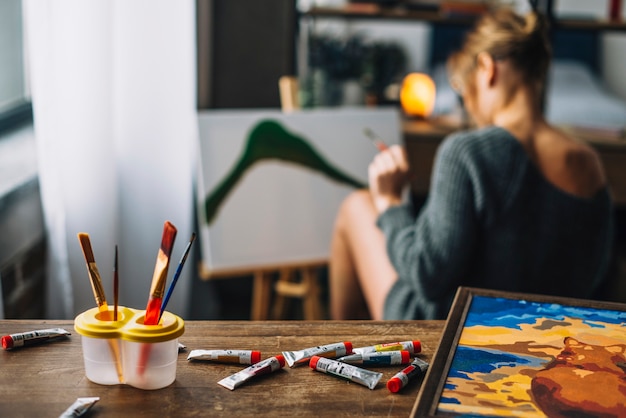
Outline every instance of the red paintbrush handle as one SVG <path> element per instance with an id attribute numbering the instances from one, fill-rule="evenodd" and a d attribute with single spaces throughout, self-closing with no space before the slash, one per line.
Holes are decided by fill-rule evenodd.
<path id="1" fill-rule="evenodd" d="M 143 376 L 150 356 L 151 346 L 148 342 L 141 345 L 140 350 L 139 357 L 137 365 L 137 369 L 136 371 L 138 376 Z"/>
<path id="2" fill-rule="evenodd" d="M 147 306 L 144 321 L 144 325 L 157 325 L 159 321 L 162 298 L 154 298 L 150 297 Z M 140 350 L 140 354 L 137 366 L 137 375 L 142 376 L 145 371 L 146 366 L 150 355 L 151 345 L 146 343 L 142 345 Z"/>
<path id="3" fill-rule="evenodd" d="M 144 325 L 157 325 L 159 321 L 161 304 L 162 304 L 162 298 L 156 298 L 150 297 L 147 305 L 146 310 L 144 321 Z"/>

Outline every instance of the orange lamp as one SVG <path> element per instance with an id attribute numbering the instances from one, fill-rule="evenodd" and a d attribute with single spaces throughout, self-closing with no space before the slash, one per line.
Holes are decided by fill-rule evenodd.
<path id="1" fill-rule="evenodd" d="M 436 89 L 435 84 L 431 78 L 427 75 L 422 73 L 410 73 L 404 78 L 400 93 L 400 102 L 403 109 L 406 114 L 411 117 L 416 117 L 423 118 L 427 117 L 432 113 L 434 106 L 436 94 Z"/>

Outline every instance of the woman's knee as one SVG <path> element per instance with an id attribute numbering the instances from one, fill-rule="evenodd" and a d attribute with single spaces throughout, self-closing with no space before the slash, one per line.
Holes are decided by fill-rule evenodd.
<path id="1" fill-rule="evenodd" d="M 339 210 L 339 218 L 352 219 L 359 218 L 363 216 L 375 216 L 375 209 L 369 191 L 365 189 L 359 189 L 349 194 L 342 203 Z"/>

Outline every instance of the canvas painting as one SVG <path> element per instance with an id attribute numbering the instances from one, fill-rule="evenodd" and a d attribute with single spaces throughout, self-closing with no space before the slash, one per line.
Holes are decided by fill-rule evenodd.
<path id="1" fill-rule="evenodd" d="M 279 110 L 214 110 L 198 112 L 199 136 L 199 171 L 197 181 L 197 207 L 202 264 L 211 275 L 217 276 L 279 266 L 307 263 L 327 259 L 335 217 L 341 203 L 350 192 L 367 186 L 367 167 L 378 151 L 364 132 L 367 127 L 390 144 L 401 144 L 400 116 L 396 108 L 343 108 L 339 109 L 315 109 L 286 113 Z"/>
<path id="2" fill-rule="evenodd" d="M 449 347 L 440 347 L 441 353 L 447 357 L 446 365 L 438 372 L 433 369 L 424 385 L 437 385 L 440 389 L 420 401 L 423 411 L 426 403 L 429 408 L 429 415 L 455 416 L 580 417 L 584 416 L 621 417 L 626 416 L 626 312 L 616 305 L 616 309 L 588 306 L 580 303 L 542 298 L 473 294 L 466 299 L 462 319 L 455 328 L 456 337 L 450 341 Z"/>

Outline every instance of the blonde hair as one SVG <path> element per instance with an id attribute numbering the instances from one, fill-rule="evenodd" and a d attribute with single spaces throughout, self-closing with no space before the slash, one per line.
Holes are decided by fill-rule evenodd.
<path id="1" fill-rule="evenodd" d="M 470 76 L 475 68 L 477 56 L 482 52 L 486 52 L 496 60 L 508 59 L 521 74 L 525 82 L 532 86 L 539 101 L 542 97 L 551 56 L 551 50 L 547 32 L 547 23 L 544 17 L 534 12 L 521 17 L 509 8 L 499 8 L 481 17 L 472 31 L 467 33 L 461 49 L 450 56 L 447 63 L 451 84 L 456 88 L 473 88 Z"/>

